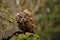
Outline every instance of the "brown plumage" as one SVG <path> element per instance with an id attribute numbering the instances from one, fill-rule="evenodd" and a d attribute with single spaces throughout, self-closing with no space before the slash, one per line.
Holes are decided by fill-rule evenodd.
<path id="1" fill-rule="evenodd" d="M 18 24 L 19 29 L 24 31 L 25 32 L 35 33 L 34 32 L 35 26 L 35 22 L 34 15 L 30 12 L 28 10 L 24 10 L 24 11 L 17 13 L 16 17 L 15 17 Z"/>

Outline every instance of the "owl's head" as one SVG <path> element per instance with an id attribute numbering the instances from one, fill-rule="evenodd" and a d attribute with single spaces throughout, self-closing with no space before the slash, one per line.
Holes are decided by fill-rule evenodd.
<path id="1" fill-rule="evenodd" d="M 31 16 L 33 16 L 33 14 L 27 10 L 23 10 L 22 12 L 17 13 L 16 18 L 17 22 L 23 24 L 24 24 L 34 21 L 33 19 L 35 19 Z"/>

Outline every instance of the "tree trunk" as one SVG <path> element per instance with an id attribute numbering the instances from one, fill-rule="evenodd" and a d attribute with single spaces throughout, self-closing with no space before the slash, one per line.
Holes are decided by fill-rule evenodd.
<path id="1" fill-rule="evenodd" d="M 45 29 L 43 30 L 48 30 L 49 28 L 47 16 L 48 16 L 47 13 L 47 11 L 46 0 L 42 0 L 42 7 L 43 15 L 45 18 L 44 27 Z M 50 40 L 50 35 L 47 35 L 47 39 L 45 40 Z"/>

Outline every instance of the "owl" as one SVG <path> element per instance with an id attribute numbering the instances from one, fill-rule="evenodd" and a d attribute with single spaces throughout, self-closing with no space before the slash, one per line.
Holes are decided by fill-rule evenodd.
<path id="1" fill-rule="evenodd" d="M 35 27 L 35 20 L 34 16 L 31 12 L 27 10 L 24 10 L 16 14 L 16 18 L 15 16 L 19 29 L 25 31 L 23 32 L 27 32 L 34 33 Z"/>

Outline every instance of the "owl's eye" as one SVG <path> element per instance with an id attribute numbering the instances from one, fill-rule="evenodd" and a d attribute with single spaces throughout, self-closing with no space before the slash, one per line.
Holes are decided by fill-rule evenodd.
<path id="1" fill-rule="evenodd" d="M 20 18 L 22 18 L 21 15 Z"/>
<path id="2" fill-rule="evenodd" d="M 32 21 L 31 19 L 30 22 Z"/>

